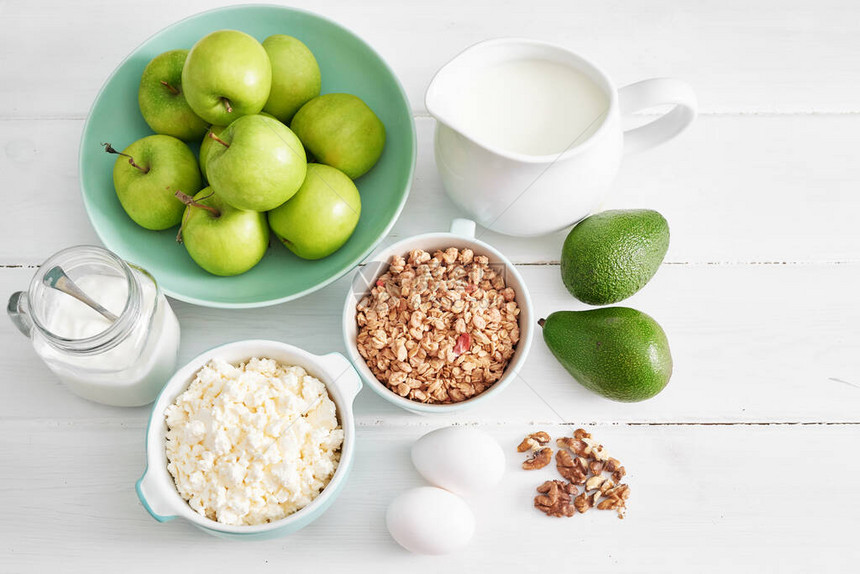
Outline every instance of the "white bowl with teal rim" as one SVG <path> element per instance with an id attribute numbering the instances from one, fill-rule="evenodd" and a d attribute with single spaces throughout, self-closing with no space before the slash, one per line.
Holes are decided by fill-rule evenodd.
<path id="1" fill-rule="evenodd" d="M 144 507 L 159 523 L 181 517 L 208 533 L 220 537 L 245 540 L 259 540 L 280 537 L 305 527 L 324 513 L 342 490 L 352 465 L 355 448 L 355 427 L 353 403 L 362 386 L 360 378 L 348 360 L 339 353 L 315 355 L 286 343 L 267 340 L 245 340 L 224 345 L 202 353 L 176 372 L 166 385 L 154 404 L 146 435 L 146 451 L 147 467 L 136 485 L 137 494 Z M 273 359 L 283 364 L 299 366 L 324 383 L 336 407 L 338 420 L 344 431 L 344 437 L 339 465 L 329 483 L 311 503 L 285 518 L 265 524 L 247 526 L 222 524 L 196 512 L 178 492 L 173 479 L 168 470 L 165 443 L 166 432 L 165 411 L 189 385 L 199 370 L 212 359 L 218 358 L 234 365 L 254 357 Z"/>
<path id="2" fill-rule="evenodd" d="M 481 405 L 498 395 L 515 380 L 528 355 L 536 325 L 532 302 L 525 282 L 512 262 L 497 249 L 475 237 L 476 225 L 474 221 L 466 219 L 454 219 L 451 224 L 450 231 L 417 235 L 400 241 L 375 254 L 355 275 L 344 305 L 342 322 L 345 344 L 349 358 L 369 388 L 386 400 L 408 411 L 418 414 L 446 414 Z M 391 257 L 395 255 L 406 256 L 412 249 L 421 249 L 429 252 L 450 247 L 469 248 L 477 255 L 487 255 L 491 267 L 498 267 L 504 274 L 506 286 L 514 290 L 520 311 L 518 322 L 520 337 L 513 356 L 507 366 L 501 379 L 483 392 L 471 398 L 455 403 L 438 404 L 424 403 L 400 396 L 377 379 L 357 349 L 358 326 L 356 320 L 356 306 L 377 279 L 388 267 Z"/>

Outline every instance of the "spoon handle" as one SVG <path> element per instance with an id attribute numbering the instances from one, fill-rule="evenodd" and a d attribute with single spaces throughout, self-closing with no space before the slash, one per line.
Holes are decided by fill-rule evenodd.
<path id="1" fill-rule="evenodd" d="M 69 278 L 61 267 L 55 266 L 44 275 L 43 282 L 48 286 L 63 292 L 77 299 L 90 307 L 112 322 L 117 321 L 118 317 L 101 305 L 92 299 L 84 292 Z"/>
<path id="2" fill-rule="evenodd" d="M 33 329 L 33 324 L 29 316 L 27 308 L 27 294 L 21 291 L 12 294 L 8 302 L 7 309 L 7 313 L 15 325 L 25 336 L 30 337 Z"/>

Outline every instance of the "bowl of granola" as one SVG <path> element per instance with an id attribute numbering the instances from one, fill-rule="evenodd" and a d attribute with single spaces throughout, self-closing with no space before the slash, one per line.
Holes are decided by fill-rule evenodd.
<path id="1" fill-rule="evenodd" d="M 409 411 L 421 414 L 448 413 L 480 404 L 499 393 L 516 378 L 529 350 L 534 332 L 532 303 L 524 281 L 512 263 L 495 248 L 475 238 L 475 222 L 464 219 L 455 219 L 449 232 L 423 234 L 402 240 L 380 252 L 357 272 L 344 305 L 343 328 L 347 352 L 354 366 L 369 387 L 384 399 Z"/>

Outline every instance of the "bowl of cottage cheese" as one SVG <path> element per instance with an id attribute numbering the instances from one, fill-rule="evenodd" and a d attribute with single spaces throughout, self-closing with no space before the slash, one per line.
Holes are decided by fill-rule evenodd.
<path id="1" fill-rule="evenodd" d="M 137 495 L 148 512 L 160 522 L 182 517 L 208 533 L 224 537 L 247 539 L 275 538 L 302 528 L 320 516 L 336 498 L 350 469 L 354 451 L 355 431 L 352 404 L 361 387 L 360 377 L 345 357 L 336 352 L 320 356 L 278 341 L 252 340 L 227 344 L 203 353 L 175 373 L 156 400 L 147 431 L 147 467 L 137 484 Z"/>

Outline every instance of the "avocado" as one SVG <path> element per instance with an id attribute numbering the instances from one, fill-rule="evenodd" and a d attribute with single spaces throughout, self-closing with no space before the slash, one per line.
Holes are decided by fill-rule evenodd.
<path id="1" fill-rule="evenodd" d="M 645 313 L 626 307 L 609 307 L 591 310 L 555 312 L 537 322 L 543 327 L 544 340 L 553 354 L 570 374 L 583 386 L 609 399 L 625 402 L 637 402 L 653 397 L 666 386 L 671 376 L 673 365 L 668 341 L 664 331 L 656 321 Z"/>
<path id="2" fill-rule="evenodd" d="M 605 305 L 615 303 L 627 298 L 638 291 L 653 277 L 663 260 L 669 246 L 669 230 L 667 222 L 660 213 L 652 210 L 639 209 L 635 210 L 611 210 L 587 217 L 575 226 L 568 235 L 563 246 L 561 258 L 562 279 L 569 292 L 580 301 L 593 305 Z"/>

